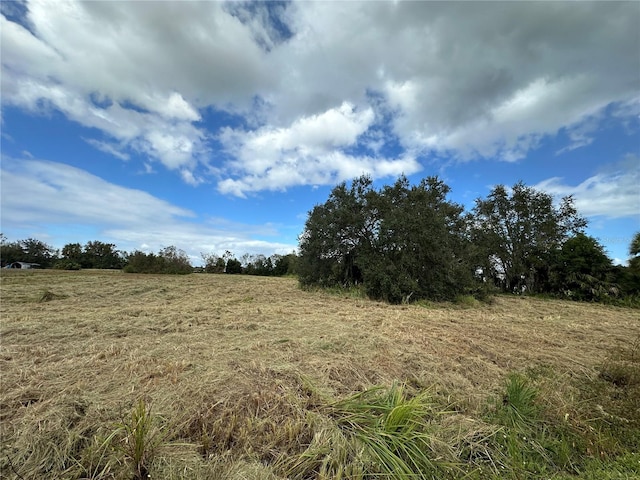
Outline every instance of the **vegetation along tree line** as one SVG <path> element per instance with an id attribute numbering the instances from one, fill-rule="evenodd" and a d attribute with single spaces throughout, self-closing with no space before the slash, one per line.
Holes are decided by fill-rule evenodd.
<path id="1" fill-rule="evenodd" d="M 428 177 L 413 186 L 404 175 L 393 184 L 376 189 L 370 176 L 362 176 L 334 187 L 326 202 L 311 209 L 300 238 L 298 254 L 264 256 L 244 254 L 239 260 L 228 250 L 223 256 L 202 253 L 203 267 L 194 270 L 201 272 L 274 276 L 297 275 L 302 287 L 357 288 L 372 298 L 394 303 L 425 300 L 444 301 L 466 296 L 483 298 L 495 291 L 550 295 L 578 300 L 623 302 L 640 305 L 640 231 L 631 240 L 629 266 L 614 265 L 597 240 L 583 233 L 588 222 L 577 212 L 572 197 L 564 197 L 556 205 L 552 196 L 519 182 L 510 188 L 499 184 L 484 198 L 478 198 L 471 212 L 448 199 L 450 188 L 438 177 Z M 84 268 L 119 269 L 132 273 L 192 273 L 194 269 L 186 253 L 174 246 L 163 248 L 157 254 L 138 251 L 130 253 L 119 251 L 114 244 L 92 241 L 83 246 L 78 243 L 66 244 L 60 252 L 36 239 L 9 242 L 3 234 L 0 238 L 0 258 L 3 266 L 18 262 L 36 263 L 45 268 L 77 269 Z"/>
<path id="2" fill-rule="evenodd" d="M 186 252 L 174 246 L 164 247 L 157 253 L 147 253 L 137 250 L 129 253 L 117 249 L 115 244 L 98 241 L 89 241 L 84 246 L 79 243 L 71 243 L 58 250 L 42 241 L 30 238 L 26 240 L 10 241 L 0 233 L 0 260 L 2 268 L 9 267 L 17 262 L 35 264 L 41 268 L 51 268 L 67 270 L 94 269 L 121 269 L 128 273 L 147 273 L 186 274 L 196 272 L 242 274 L 270 276 L 295 275 L 296 254 L 269 256 L 244 254 L 239 261 L 229 250 L 222 257 L 214 254 L 202 254 L 204 267 L 194 268 Z"/>

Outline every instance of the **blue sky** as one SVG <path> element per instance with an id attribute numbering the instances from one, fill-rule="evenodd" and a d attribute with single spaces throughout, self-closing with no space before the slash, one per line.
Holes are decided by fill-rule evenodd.
<path id="1" fill-rule="evenodd" d="M 201 253 L 289 253 L 295 249 L 309 209 L 325 200 L 336 183 L 367 173 L 380 185 L 393 182 L 401 173 L 416 182 L 428 175 L 440 175 L 452 189 L 451 198 L 470 208 L 496 184 L 512 185 L 519 180 L 557 196 L 573 195 L 579 211 L 590 220 L 588 233 L 599 239 L 615 262 L 625 262 L 631 237 L 640 226 L 640 3 L 482 2 L 81 2 L 61 1 L 1 2 L 2 124 L 1 231 L 11 240 L 35 237 L 59 248 L 70 242 L 107 241 L 124 250 L 156 251 L 171 244 L 184 249 L 198 265 Z"/>

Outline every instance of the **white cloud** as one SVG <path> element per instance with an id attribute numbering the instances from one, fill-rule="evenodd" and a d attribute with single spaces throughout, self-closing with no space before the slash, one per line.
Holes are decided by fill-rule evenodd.
<path id="1" fill-rule="evenodd" d="M 89 138 L 83 138 L 87 143 L 95 148 L 115 157 L 120 159 L 126 161 L 130 159 L 130 155 L 125 152 L 121 151 L 121 147 L 110 143 Z"/>
<path id="2" fill-rule="evenodd" d="M 246 252 L 255 254 L 288 253 L 295 249 L 295 245 L 260 239 L 255 236 L 275 236 L 278 232 L 271 226 L 254 226 L 227 222 L 222 219 L 211 222 L 195 223 L 200 221 L 194 212 L 177 206 L 142 191 L 123 187 L 110 183 L 83 170 L 63 164 L 40 160 L 22 159 L 2 158 L 1 222 L 17 230 L 34 231 L 47 224 L 50 230 L 55 230 L 57 225 L 73 229 L 74 224 L 95 228 L 101 240 L 115 243 L 118 247 L 129 251 L 143 248 L 147 250 L 156 251 L 165 246 L 175 245 L 197 258 L 201 252 L 223 253 L 227 249 L 239 255 Z M 83 241 L 75 236 L 64 241 Z M 96 240 L 92 237 L 83 240 Z"/>
<path id="3" fill-rule="evenodd" d="M 345 153 L 345 149 L 356 146 L 361 135 L 369 129 L 376 117 L 371 107 L 359 112 L 350 104 L 345 102 L 339 107 L 330 109 L 320 114 L 298 119 L 288 128 L 265 127 L 252 131 L 225 129 L 219 139 L 234 159 L 230 162 L 238 178 L 227 178 L 219 182 L 218 188 L 221 192 L 243 197 L 246 193 L 263 190 L 282 190 L 291 186 L 310 184 L 330 184 L 367 173 L 377 177 L 414 173 L 422 168 L 414 158 L 408 157 L 393 160 Z"/>
<path id="4" fill-rule="evenodd" d="M 570 149 L 588 144 L 600 121 L 598 114 L 611 104 L 622 120 L 637 113 L 640 63 L 637 22 L 640 15 L 637 3 L 509 2 L 301 2 L 255 5 L 215 2 L 93 2 L 36 0 L 27 3 L 29 30 L 2 17 L 2 102 L 35 111 L 53 107 L 81 125 L 99 129 L 120 147 L 113 154 L 139 152 L 163 164 L 193 185 L 210 175 L 219 180 L 221 190 L 236 193 L 338 180 L 344 172 L 366 170 L 374 174 L 417 168 L 415 158 L 432 153 L 447 154 L 462 160 L 479 157 L 516 161 L 526 156 L 546 136 L 568 131 Z M 253 131 L 227 130 L 222 137 L 231 156 L 228 163 L 211 165 L 209 139 L 218 132 L 208 132 L 202 120 L 208 107 L 241 115 Z M 398 140 L 403 150 L 396 161 L 344 150 L 367 146 L 374 152 L 384 151 L 385 142 Z M 580 131 L 578 126 L 591 117 L 595 130 Z M 383 125 L 387 137 L 375 138 L 371 133 Z M 104 150 L 108 142 L 93 144 Z"/>
<path id="5" fill-rule="evenodd" d="M 601 216 L 609 218 L 634 217 L 640 221 L 640 159 L 635 155 L 628 155 L 625 161 L 591 177 L 574 186 L 562 183 L 562 178 L 554 177 L 543 181 L 534 186 L 558 197 L 573 195 L 576 208 L 582 214 L 586 216 Z"/>
<path id="6" fill-rule="evenodd" d="M 3 157 L 2 166 L 2 220 L 13 224 L 36 223 L 55 223 L 116 224 L 142 228 L 157 223 L 172 222 L 176 219 L 194 217 L 193 212 L 170 204 L 142 191 L 125 188 L 107 182 L 80 169 L 59 163 L 37 160 L 16 160 Z"/>

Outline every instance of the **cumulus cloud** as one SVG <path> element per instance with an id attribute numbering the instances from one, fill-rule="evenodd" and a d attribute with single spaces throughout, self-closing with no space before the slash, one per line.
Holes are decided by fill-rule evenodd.
<path id="1" fill-rule="evenodd" d="M 146 192 L 113 184 L 80 169 L 68 165 L 48 161 L 2 157 L 2 172 L 1 210 L 3 223 L 11 224 L 14 229 L 33 230 L 34 226 L 79 225 L 95 227 L 103 241 L 110 241 L 128 251 L 146 246 L 149 250 L 156 251 L 165 246 L 176 245 L 185 250 L 194 258 L 198 258 L 201 252 L 222 254 L 226 249 L 238 253 L 289 253 L 295 249 L 295 245 L 269 241 L 255 237 L 277 235 L 277 231 L 271 226 L 254 226 L 227 222 L 223 218 L 202 222 L 193 211 L 179 207 Z M 75 238 L 69 241 L 79 241 Z"/>
<path id="2" fill-rule="evenodd" d="M 282 4 L 201 2 L 94 2 L 33 0 L 27 3 L 27 13 L 20 23 L 2 16 L 2 102 L 37 112 L 54 108 L 81 125 L 98 129 L 111 139 L 114 154 L 140 153 L 174 171 L 185 181 L 194 185 L 215 177 L 221 190 L 238 195 L 253 191 L 336 181 L 352 171 L 381 175 L 418 170 L 417 162 L 432 154 L 449 155 L 456 159 L 486 158 L 516 161 L 524 157 L 546 137 L 569 131 L 567 150 L 587 145 L 600 120 L 598 115 L 610 105 L 623 120 L 638 111 L 640 58 L 638 54 L 640 6 L 633 2 L 510 2 L 294 2 Z M 210 131 L 203 111 L 227 111 L 241 118 L 243 126 Z M 214 164 L 211 141 L 220 136 L 229 157 Z M 397 143 L 402 150 L 392 159 L 377 154 L 389 143 Z M 107 152 L 109 143 L 103 139 L 93 145 Z M 578 127 L 588 119 L 596 123 L 592 130 Z"/>
<path id="3" fill-rule="evenodd" d="M 281 190 L 291 186 L 310 184 L 330 184 L 367 173 L 379 177 L 414 173 L 421 168 L 418 162 L 413 158 L 388 159 L 363 155 L 354 155 L 344 152 L 348 148 L 356 146 L 361 135 L 369 129 L 376 118 L 371 107 L 361 111 L 356 110 L 352 104 L 345 102 L 341 106 L 330 109 L 320 114 L 300 118 L 287 127 L 276 128 L 267 126 L 251 131 L 224 129 L 219 139 L 233 158 L 229 163 L 236 173 L 235 178 L 228 178 L 219 182 L 219 191 L 243 197 L 248 192 L 264 190 Z"/>
<path id="4" fill-rule="evenodd" d="M 568 185 L 564 183 L 562 178 L 556 177 L 550 178 L 539 183 L 534 187 L 559 197 L 572 195 L 579 212 L 586 216 L 601 216 L 609 218 L 635 217 L 640 221 L 640 158 L 634 154 L 629 154 L 622 163 L 613 165 L 599 173 L 590 177 L 577 185 Z"/>

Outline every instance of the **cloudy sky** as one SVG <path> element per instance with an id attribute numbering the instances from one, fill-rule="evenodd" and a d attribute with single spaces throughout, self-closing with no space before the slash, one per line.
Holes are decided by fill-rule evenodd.
<path id="1" fill-rule="evenodd" d="M 558 196 L 573 194 L 579 209 L 590 221 L 589 233 L 598 238 L 616 261 L 625 261 L 632 234 L 640 229 L 640 3 L 510 2 L 235 2 L 67 1 L 1 1 L 2 124 L 1 231 L 11 240 L 35 237 L 59 248 L 68 242 L 108 241 L 125 250 L 151 250 L 173 245 L 188 251 L 197 265 L 201 253 L 291 253 L 310 208 L 325 201 L 335 183 L 368 173 L 382 186 L 404 173 L 415 182 L 428 175 L 439 175 L 452 189 L 451 198 L 471 208 L 475 198 L 486 196 L 493 185 L 523 181 Z"/>

